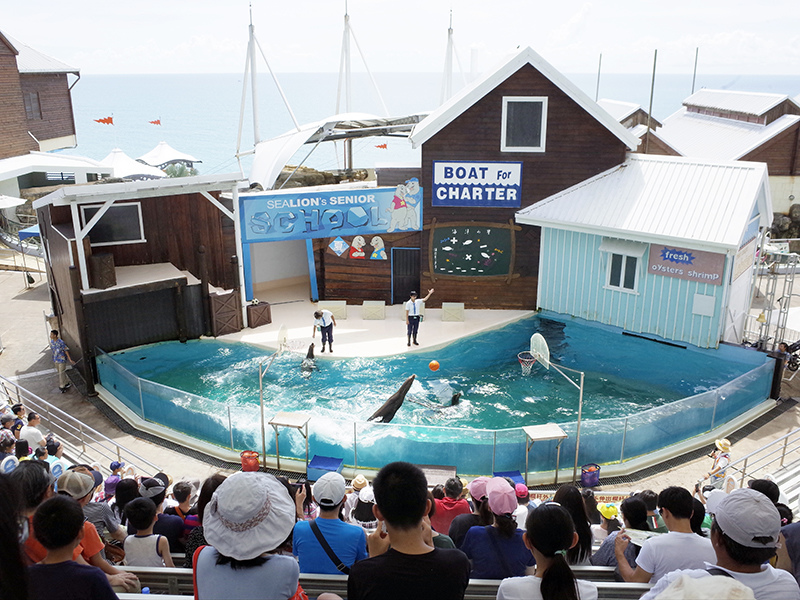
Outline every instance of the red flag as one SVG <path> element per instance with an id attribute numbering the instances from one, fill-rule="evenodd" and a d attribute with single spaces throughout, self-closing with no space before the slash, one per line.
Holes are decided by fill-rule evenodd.
<path id="1" fill-rule="evenodd" d="M 387 143 L 383 143 L 383 144 L 376 145 L 375 147 L 379 149 L 387 149 Z"/>
<path id="2" fill-rule="evenodd" d="M 149 121 L 150 124 L 157 125 L 161 125 L 161 123 L 160 118 L 152 121 Z"/>
<path id="3" fill-rule="evenodd" d="M 102 124 L 113 125 L 113 117 L 109 116 L 104 118 L 99 119 L 95 119 L 94 121 Z"/>

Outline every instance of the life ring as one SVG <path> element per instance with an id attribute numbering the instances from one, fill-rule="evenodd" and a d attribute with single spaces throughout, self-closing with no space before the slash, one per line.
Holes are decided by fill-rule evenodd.
<path id="1" fill-rule="evenodd" d="M 132 479 L 136 477 L 136 469 L 133 464 L 129 464 L 122 473 L 122 479 Z"/>

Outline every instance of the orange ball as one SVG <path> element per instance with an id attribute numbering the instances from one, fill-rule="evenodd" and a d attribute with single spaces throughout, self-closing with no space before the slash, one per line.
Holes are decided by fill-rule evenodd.
<path id="1" fill-rule="evenodd" d="M 439 369 L 440 365 L 438 361 L 434 360 L 429 363 L 429 367 L 431 371 L 436 371 Z"/>

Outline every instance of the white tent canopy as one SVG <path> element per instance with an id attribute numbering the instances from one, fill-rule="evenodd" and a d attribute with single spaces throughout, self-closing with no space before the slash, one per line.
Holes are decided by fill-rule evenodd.
<path id="1" fill-rule="evenodd" d="M 12 208 L 24 204 L 26 200 L 19 198 L 11 196 L 4 195 L 0 195 L 0 210 L 8 208 Z"/>
<path id="2" fill-rule="evenodd" d="M 165 177 L 165 173 L 159 169 L 139 162 L 126 155 L 120 148 L 115 148 L 101 161 L 101 165 L 111 168 L 115 177 L 134 179 L 146 179 L 161 178 Z"/>
<path id="3" fill-rule="evenodd" d="M 182 163 L 186 164 L 190 167 L 195 163 L 203 162 L 190 155 L 177 151 L 164 141 L 161 141 L 153 150 L 137 158 L 139 162 L 155 167 L 163 168 L 166 165 L 174 163 Z"/>

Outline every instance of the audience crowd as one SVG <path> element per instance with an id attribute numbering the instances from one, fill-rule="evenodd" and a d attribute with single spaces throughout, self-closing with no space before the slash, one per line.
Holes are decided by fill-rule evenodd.
<path id="1" fill-rule="evenodd" d="M 119 461 L 112 462 L 105 480 L 96 465 L 76 465 L 52 474 L 48 446 L 57 454 L 63 449 L 38 429 L 38 416 L 15 405 L 0 430 L 0 450 L 9 456 L 18 454 L 15 446 L 22 438 L 36 452 L 23 457 L 12 471 L 0 474 L 0 598 L 14 599 L 80 600 L 114 598 L 118 592 L 140 592 L 140 582 L 124 566 L 156 569 L 175 565 L 193 569 L 196 599 L 252 598 L 307 599 L 299 579 L 301 573 L 346 575 L 348 600 L 431 598 L 442 600 L 463 598 L 470 579 L 498 579 L 497 599 L 591 600 L 599 597 L 596 583 L 575 578 L 573 567 L 612 566 L 619 581 L 651 585 L 641 599 L 676 598 L 690 589 L 695 597 L 800 600 L 800 529 L 774 481 L 763 479 L 728 493 L 710 486 L 691 490 L 678 486 L 635 492 L 619 503 L 598 503 L 592 491 L 563 484 L 550 499 L 533 498 L 525 484 L 501 477 L 478 477 L 469 482 L 454 477 L 430 490 L 423 471 L 410 463 L 396 462 L 383 467 L 371 483 L 360 473 L 348 484 L 338 472 L 327 473 L 315 482 L 291 481 L 262 472 L 216 474 L 203 481 L 173 481 L 166 474 L 138 478 Z M 319 600 L 337 600 L 337 594 L 323 593 Z"/>

